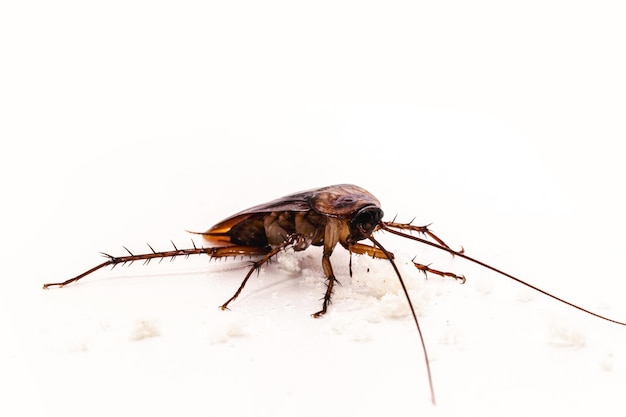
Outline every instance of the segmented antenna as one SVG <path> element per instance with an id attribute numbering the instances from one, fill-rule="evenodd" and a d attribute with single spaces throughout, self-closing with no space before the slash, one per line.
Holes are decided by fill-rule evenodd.
<path id="1" fill-rule="evenodd" d="M 417 241 L 450 253 L 455 256 L 458 256 L 483 267 L 493 271 L 558 301 L 576 309 L 596 317 L 619 325 L 626 326 L 626 323 L 612 319 L 591 311 L 565 300 L 505 272 L 483 262 L 464 254 L 464 251 L 455 251 L 444 244 L 440 244 L 440 239 L 436 238 L 437 243 L 393 229 L 393 227 L 403 228 L 407 225 L 398 225 L 394 223 L 387 223 L 381 222 L 380 227 L 383 230 L 401 237 Z M 463 276 L 463 283 L 465 279 Z"/>
<path id="2" fill-rule="evenodd" d="M 429 359 L 422 331 L 410 297 L 407 288 L 393 259 L 393 255 L 384 248 L 377 240 L 370 236 L 369 240 L 384 253 L 388 260 L 391 264 L 398 278 L 407 301 L 413 318 L 417 328 L 425 361 L 429 386 L 431 394 L 431 401 L 434 406 L 436 404 L 436 400 Z"/>

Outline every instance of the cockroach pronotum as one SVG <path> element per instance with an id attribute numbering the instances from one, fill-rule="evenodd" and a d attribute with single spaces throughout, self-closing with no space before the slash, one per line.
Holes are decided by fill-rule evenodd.
<path id="1" fill-rule="evenodd" d="M 394 259 L 393 253 L 384 248 L 373 235 L 376 231 L 383 231 L 431 246 L 482 266 L 554 299 L 598 318 L 624 326 L 626 323 L 600 315 L 560 298 L 496 268 L 466 255 L 463 250 L 453 250 L 425 226 L 416 226 L 410 223 L 398 223 L 394 221 L 383 221 L 383 211 L 377 198 L 363 188 L 354 185 L 342 184 L 302 191 L 242 211 L 216 224 L 205 232 L 195 233 L 203 236 L 210 246 L 187 249 L 178 249 L 175 245 L 173 250 L 157 252 L 149 245 L 151 252 L 135 255 L 125 248 L 129 255 L 116 257 L 103 253 L 107 260 L 77 276 L 62 282 L 44 284 L 42 288 L 61 287 L 79 280 L 103 267 L 143 260 L 147 262 L 155 258 L 173 258 L 181 255 L 206 254 L 212 258 L 240 256 L 256 257 L 235 294 L 220 307 L 224 310 L 238 297 L 252 274 L 282 251 L 290 248 L 298 252 L 312 246 L 323 246 L 322 265 L 327 282 L 327 287 L 320 310 L 311 315 L 316 318 L 326 314 L 336 280 L 330 260 L 331 254 L 338 243 L 351 253 L 364 254 L 389 261 L 394 269 L 406 298 L 419 335 L 426 367 L 432 402 L 436 402 L 427 350 L 418 320 L 406 287 Z M 416 268 L 423 272 L 451 278 L 465 283 L 465 276 L 433 269 L 426 265 L 413 262 Z M 369 240 L 373 245 L 362 244 L 362 240 Z"/>

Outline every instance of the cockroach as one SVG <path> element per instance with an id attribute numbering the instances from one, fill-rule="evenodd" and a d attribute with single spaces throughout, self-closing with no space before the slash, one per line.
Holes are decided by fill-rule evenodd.
<path id="1" fill-rule="evenodd" d="M 149 244 L 150 252 L 137 255 L 124 248 L 129 254 L 117 257 L 102 253 L 107 260 L 75 277 L 62 282 L 44 284 L 43 288 L 62 287 L 79 280 L 106 266 L 130 263 L 140 260 L 147 262 L 153 259 L 174 258 L 181 255 L 206 254 L 212 258 L 243 256 L 256 257 L 236 292 L 220 307 L 223 311 L 237 298 L 254 272 L 283 250 L 303 251 L 312 245 L 323 247 L 322 265 L 326 280 L 326 288 L 320 310 L 311 315 L 317 319 L 327 312 L 336 280 L 330 260 L 334 248 L 339 244 L 351 253 L 364 254 L 389 261 L 393 268 L 406 298 L 418 332 L 425 362 L 432 403 L 436 401 L 426 344 L 414 308 L 392 252 L 388 251 L 373 235 L 377 232 L 382 231 L 425 244 L 482 266 L 567 305 L 604 320 L 624 326 L 626 323 L 603 316 L 562 299 L 511 275 L 465 254 L 463 249 L 454 251 L 426 226 L 416 226 L 411 223 L 398 223 L 394 221 L 384 221 L 380 202 L 375 196 L 359 186 L 347 184 L 340 184 L 295 193 L 242 211 L 216 224 L 205 232 L 192 232 L 203 236 L 210 246 L 179 249 L 172 242 L 174 250 L 156 252 Z M 465 276 L 433 269 L 426 265 L 412 261 L 417 269 L 426 274 L 433 274 L 454 279 L 462 283 L 466 281 Z M 359 243 L 368 239 L 373 245 Z M 350 275 L 352 273 L 350 257 Z"/>

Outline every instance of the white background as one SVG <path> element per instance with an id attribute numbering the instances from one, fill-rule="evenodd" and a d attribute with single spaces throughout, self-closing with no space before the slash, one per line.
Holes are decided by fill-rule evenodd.
<path id="1" fill-rule="evenodd" d="M 71 287 L 43 292 L 42 283 L 67 279 L 100 262 L 99 251 L 122 255 L 122 245 L 140 253 L 148 242 L 157 249 L 191 245 L 185 230 L 201 231 L 236 211 L 299 190 L 342 182 L 360 184 L 379 198 L 388 217 L 428 224 L 450 245 L 599 313 L 625 321 L 623 253 L 625 204 L 623 200 L 626 75 L 624 12 L 619 2 L 446 2 L 181 2 L 5 2 L 0 7 L 0 110 L 2 210 L 0 313 L 0 408 L 2 415 L 356 415 L 590 415 L 624 415 L 626 329 L 577 312 L 484 269 L 390 236 L 380 238 L 396 255 L 419 312 L 431 359 L 438 406 L 431 406 L 419 341 L 391 268 L 383 262 L 357 256 L 352 280 L 348 277 L 346 252 L 338 248 L 332 260 L 341 283 L 327 317 L 311 320 L 324 289 L 318 249 L 285 254 L 253 280 L 227 313 L 216 308 L 233 294 L 245 272 L 245 261 L 209 263 L 206 257 L 103 271 Z M 408 262 L 412 259 L 468 276 L 467 285 L 419 275 Z"/>

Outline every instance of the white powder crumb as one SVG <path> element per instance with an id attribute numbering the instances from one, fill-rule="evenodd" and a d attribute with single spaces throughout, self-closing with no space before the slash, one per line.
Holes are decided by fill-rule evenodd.
<path id="1" fill-rule="evenodd" d="M 335 334 L 348 336 L 352 341 L 361 342 L 366 342 L 373 339 L 370 329 L 369 322 L 364 320 L 359 315 L 348 318 L 334 318 L 332 319 L 331 329 Z"/>
<path id="2" fill-rule="evenodd" d="M 87 342 L 81 342 L 70 346 L 68 349 L 71 352 L 87 352 L 89 351 L 89 347 Z"/>
<path id="3" fill-rule="evenodd" d="M 351 340 L 358 342 L 365 342 L 372 341 L 373 337 L 368 326 L 364 322 L 352 329 L 351 334 Z"/>
<path id="4" fill-rule="evenodd" d="M 576 328 L 570 323 L 563 320 L 555 321 L 549 326 L 547 340 L 548 344 L 560 347 L 580 348 L 586 345 L 586 338 L 584 334 L 580 329 Z"/>
<path id="5" fill-rule="evenodd" d="M 278 267 L 282 270 L 292 273 L 299 273 L 301 270 L 300 261 L 299 257 L 295 256 L 291 253 L 287 253 L 282 256 L 278 258 Z"/>
<path id="6" fill-rule="evenodd" d="M 129 340 L 133 341 L 137 341 L 142 340 L 148 338 L 159 336 L 160 334 L 158 327 L 155 321 L 149 320 L 140 320 L 135 322 L 129 336 Z"/>
<path id="7" fill-rule="evenodd" d="M 404 296 L 400 296 L 399 294 L 393 294 L 389 293 L 382 296 L 380 300 L 380 305 L 379 309 L 382 316 L 384 317 L 397 319 L 406 317 L 410 312 L 408 304 Z M 418 311 L 415 312 L 418 314 Z"/>
<path id="8" fill-rule="evenodd" d="M 219 320 L 212 324 L 209 330 L 209 342 L 212 344 L 218 344 L 227 342 L 230 339 L 236 337 L 240 337 L 244 335 L 244 331 L 241 322 L 238 318 L 229 317 L 222 320 Z"/>
<path id="9" fill-rule="evenodd" d="M 607 372 L 611 372 L 613 370 L 614 366 L 614 356 L 612 352 L 606 352 L 603 356 L 602 360 L 600 362 L 600 367 L 603 371 Z"/>
<path id="10" fill-rule="evenodd" d="M 491 279 L 487 277 L 481 277 L 481 279 L 476 281 L 474 285 L 474 287 L 477 292 L 482 295 L 488 295 L 492 293 L 493 289 L 493 284 Z"/>

